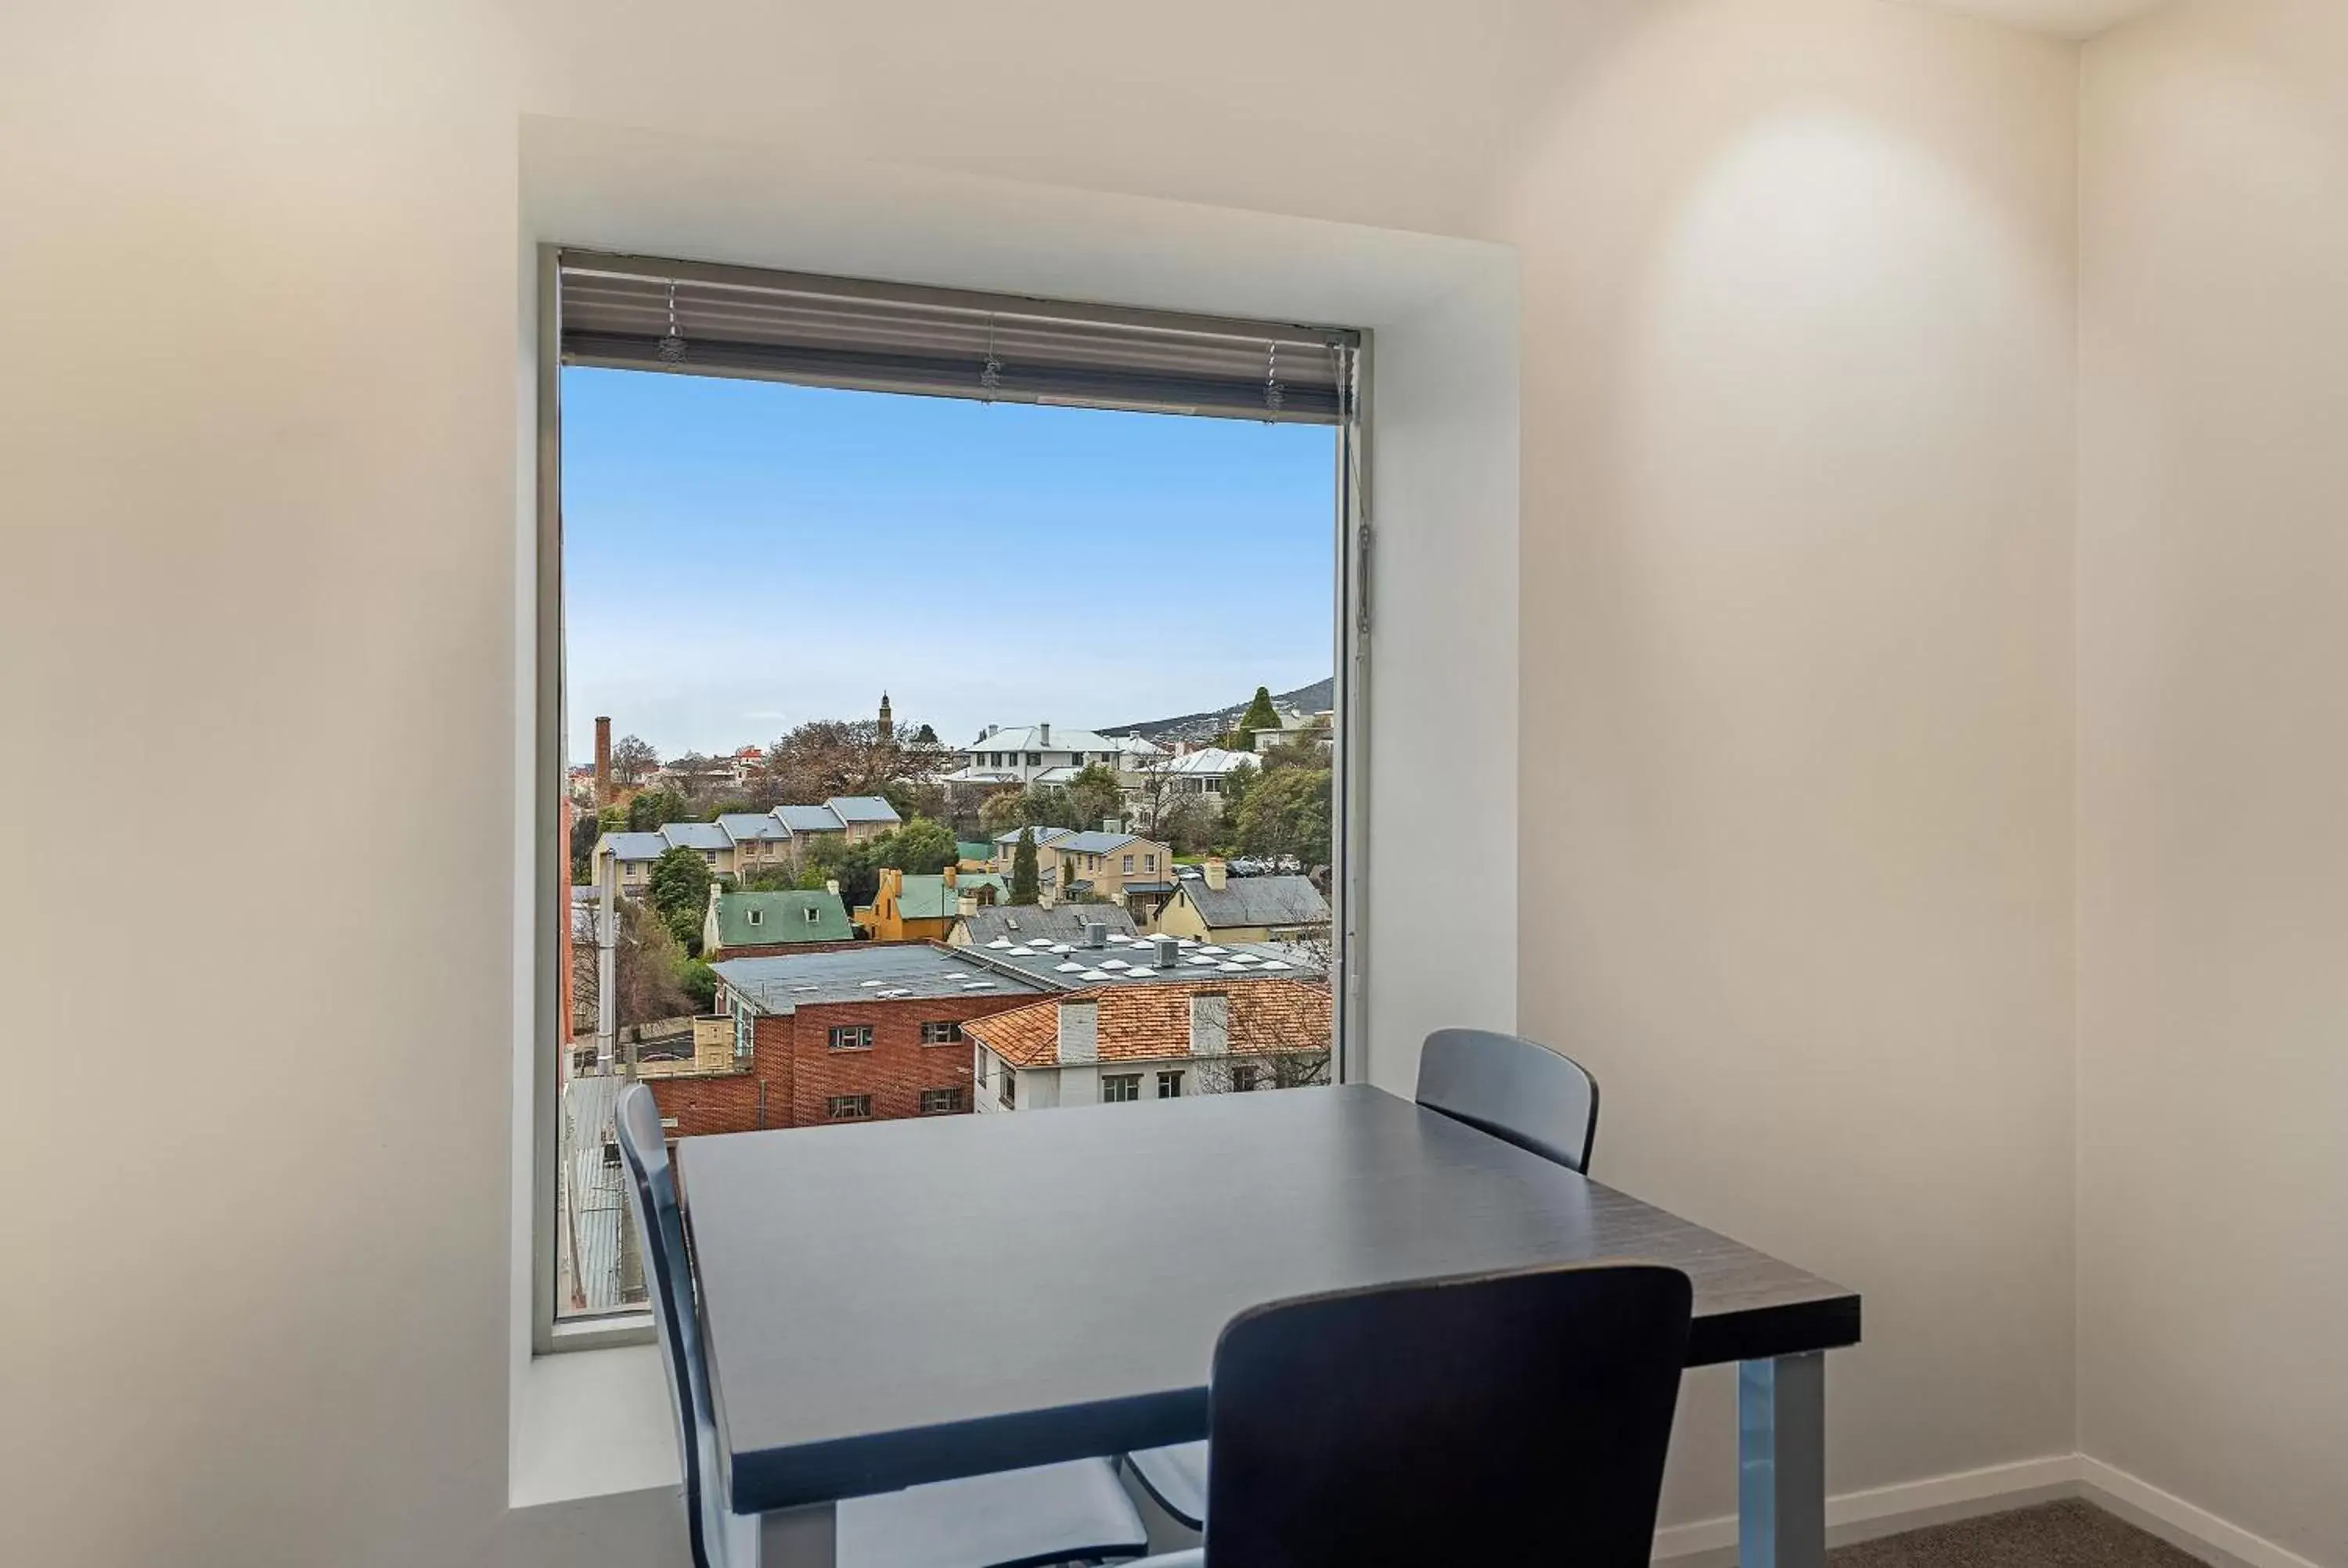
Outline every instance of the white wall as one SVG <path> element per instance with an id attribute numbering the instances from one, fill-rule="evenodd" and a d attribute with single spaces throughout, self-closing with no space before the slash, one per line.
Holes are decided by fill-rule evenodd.
<path id="1" fill-rule="evenodd" d="M 1862 1291 L 1867 1343 L 1829 1362 L 1829 1488 L 1838 1494 L 2071 1450 L 2071 576 L 2074 52 L 2067 46 L 1915 10 L 1796 0 L 1778 5 L 1655 5 L 1585 60 L 1532 137 L 1504 231 L 1522 248 L 1525 305 L 1520 1011 L 1527 1030 L 1585 1060 L 1606 1089 L 1598 1174 Z M 1735 1506 L 1731 1379 L 1710 1373 L 1684 1399 L 1666 1519 L 1717 1517 Z"/>
<path id="2" fill-rule="evenodd" d="M 2348 664 L 2348 12 L 2333 0 L 2183 5 L 2090 46 L 2085 70 L 2083 450 L 2080 526 L 2080 1437 L 2088 1456 L 2316 1562 L 2348 1563 L 2348 740 L 2342 694 Z"/>

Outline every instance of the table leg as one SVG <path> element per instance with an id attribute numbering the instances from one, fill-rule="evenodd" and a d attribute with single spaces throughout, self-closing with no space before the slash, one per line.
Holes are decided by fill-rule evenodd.
<path id="1" fill-rule="evenodd" d="M 1823 1568 L 1825 1559 L 1824 1354 L 1816 1352 L 1740 1363 L 1738 1390 L 1739 1456 L 1739 1568 Z"/>
<path id="2" fill-rule="evenodd" d="M 736 1537 L 729 1568 L 835 1568 L 834 1505 L 820 1503 L 755 1516 L 732 1515 L 745 1526 Z"/>

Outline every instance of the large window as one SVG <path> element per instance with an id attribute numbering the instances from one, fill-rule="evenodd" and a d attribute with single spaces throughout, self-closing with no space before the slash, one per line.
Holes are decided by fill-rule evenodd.
<path id="1" fill-rule="evenodd" d="M 1114 1102 L 1335 1081 L 1357 1030 L 1344 931 L 1357 922 L 1346 831 L 1359 790 L 1367 530 L 1358 512 L 1365 347 L 1358 333 L 551 251 L 542 264 L 540 702 L 548 923 L 539 1157 L 541 1348 L 638 1334 L 644 1289 L 611 1156 L 611 1106 L 632 1078 L 650 1082 L 673 1136 Z"/>

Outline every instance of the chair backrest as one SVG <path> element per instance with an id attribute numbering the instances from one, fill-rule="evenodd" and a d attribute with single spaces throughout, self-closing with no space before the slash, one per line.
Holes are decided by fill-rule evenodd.
<path id="1" fill-rule="evenodd" d="M 1581 1568 L 1648 1568 L 1662 1475 L 1690 1325 L 1691 1287 L 1684 1273 L 1650 1265 L 1603 1265 L 1460 1278 L 1309 1297 L 1249 1310 L 1224 1329 L 1213 1362 L 1206 1560 L 1210 1568 L 1356 1568 L 1365 1563 L 1493 1564 L 1568 1561 Z"/>
<path id="2" fill-rule="evenodd" d="M 723 1501 L 714 1410 L 702 1347 L 680 1203 L 655 1098 L 649 1088 L 638 1082 L 622 1090 L 615 1111 L 616 1137 L 628 1174 L 629 1205 L 639 1242 L 660 1348 L 666 1368 L 683 1459 L 685 1501 L 695 1568 L 729 1568 L 732 1529 Z"/>
<path id="3" fill-rule="evenodd" d="M 1587 1171 L 1597 1121 L 1600 1091 L 1594 1079 L 1574 1061 L 1537 1042 L 1513 1035 L 1472 1029 L 1445 1029 L 1428 1035 L 1422 1046 L 1416 1102 L 1578 1172 Z"/>

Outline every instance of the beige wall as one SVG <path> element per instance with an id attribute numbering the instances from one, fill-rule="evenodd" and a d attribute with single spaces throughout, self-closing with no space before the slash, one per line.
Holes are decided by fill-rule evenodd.
<path id="1" fill-rule="evenodd" d="M 2071 748 L 2075 52 L 2067 46 L 1915 10 L 1809 0 L 1773 5 L 1657 5 L 1580 64 L 1536 137 L 1506 219 L 1525 270 L 1521 1023 L 1588 1062 L 1606 1089 L 1597 1173 L 1863 1291 L 1867 1344 L 1829 1365 L 1829 1485 L 1839 1493 L 2072 1450 Z M 1684 1403 L 1666 1518 L 1725 1515 L 1735 1503 L 1730 1379 L 1696 1377 Z"/>
<path id="2" fill-rule="evenodd" d="M 2348 1563 L 2348 6 L 2228 0 L 2181 6 L 2091 46 L 2085 70 L 2083 450 L 2080 531 L 2080 1439 L 2089 1456 L 2318 1563 Z"/>

